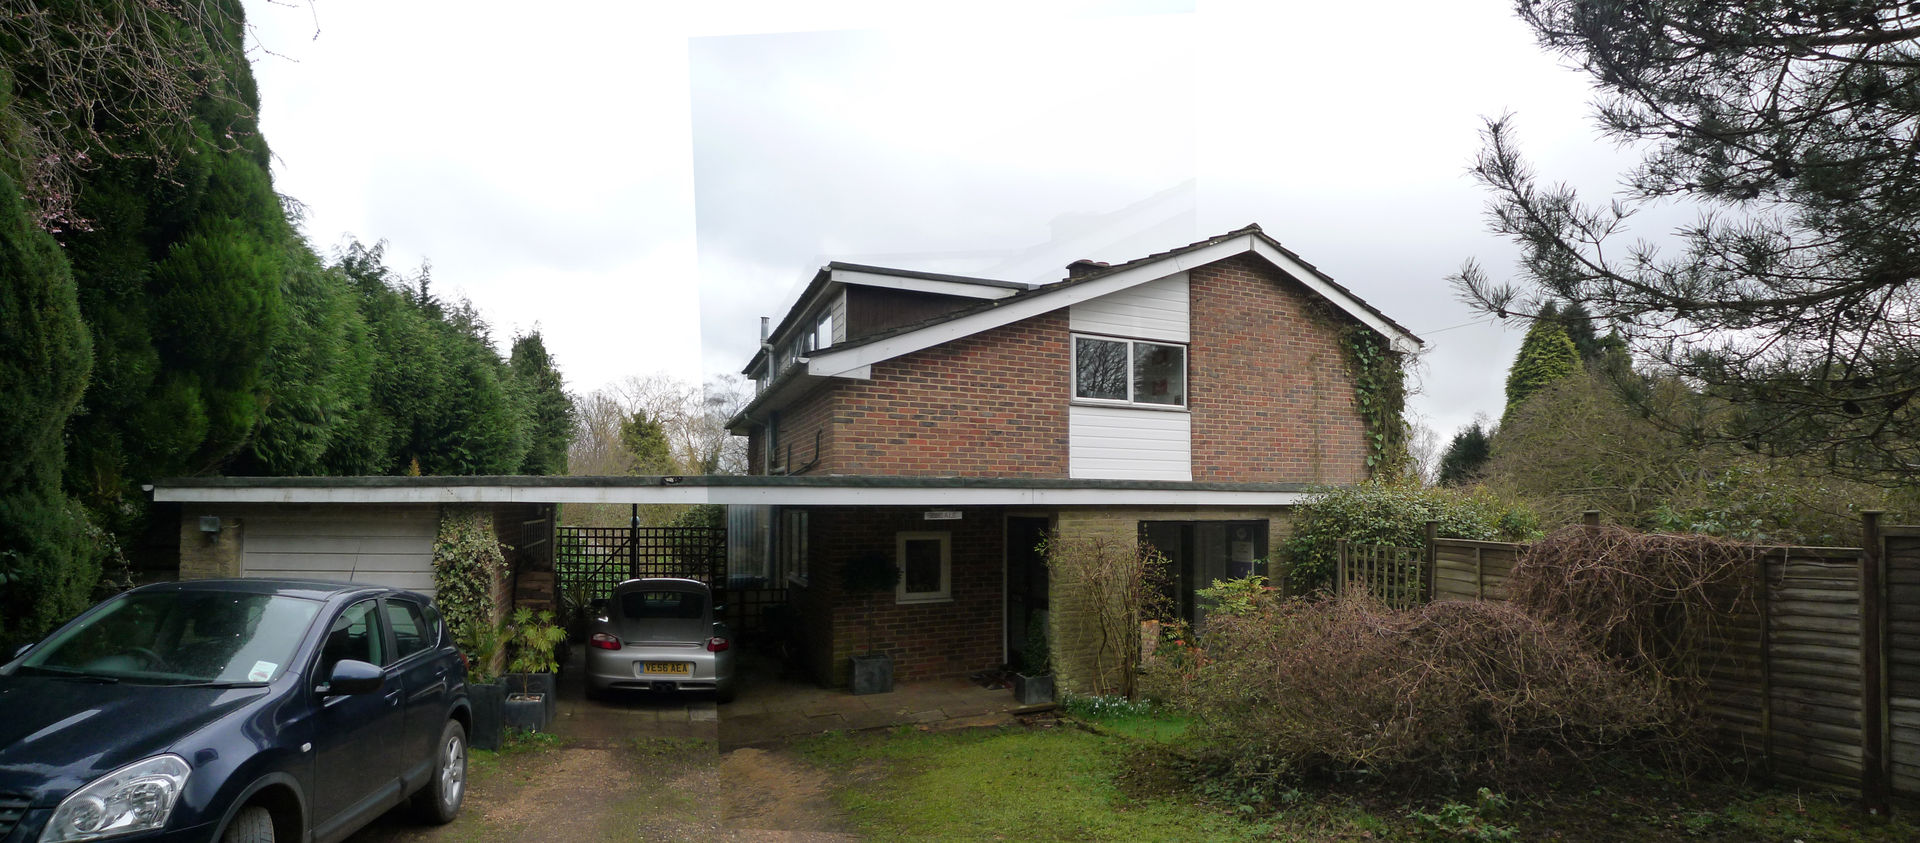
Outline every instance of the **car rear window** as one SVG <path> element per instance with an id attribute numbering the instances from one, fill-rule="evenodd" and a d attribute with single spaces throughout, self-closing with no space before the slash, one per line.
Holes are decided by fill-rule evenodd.
<path id="1" fill-rule="evenodd" d="M 705 606 L 705 595 L 692 592 L 676 591 L 636 591 L 623 594 L 620 599 L 620 612 L 627 619 L 697 619 L 702 616 Z"/>

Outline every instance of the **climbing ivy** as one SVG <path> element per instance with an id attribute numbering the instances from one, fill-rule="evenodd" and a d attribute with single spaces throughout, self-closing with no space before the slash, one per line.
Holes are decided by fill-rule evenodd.
<path id="1" fill-rule="evenodd" d="M 455 640 L 464 644 L 491 631 L 499 622 L 494 596 L 495 583 L 501 581 L 508 570 L 503 547 L 495 536 L 491 516 L 484 511 L 471 509 L 449 509 L 443 514 L 433 551 L 435 600 Z"/>
<path id="2" fill-rule="evenodd" d="M 1357 406 L 1365 423 L 1368 448 L 1366 463 L 1370 477 L 1384 477 L 1398 474 L 1408 459 L 1404 413 L 1406 398 L 1405 374 L 1401 358 L 1378 333 L 1361 326 L 1351 325 L 1342 330 L 1340 343 L 1347 355 Z"/>

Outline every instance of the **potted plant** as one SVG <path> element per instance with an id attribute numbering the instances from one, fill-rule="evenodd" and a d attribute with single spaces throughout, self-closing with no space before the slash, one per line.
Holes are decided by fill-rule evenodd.
<path id="1" fill-rule="evenodd" d="M 1045 628 L 1047 617 L 1045 613 L 1036 611 L 1028 619 L 1026 640 L 1022 655 L 1021 669 L 1015 673 L 1014 689 L 1018 704 L 1033 705 L 1053 702 L 1055 694 L 1055 680 L 1051 672 L 1051 658 Z"/>
<path id="2" fill-rule="evenodd" d="M 552 612 L 544 610 L 536 613 L 526 608 L 519 608 L 512 617 L 510 640 L 513 655 L 506 678 L 510 687 L 519 689 L 507 695 L 505 707 L 505 721 L 507 725 L 532 731 L 543 731 L 553 718 L 557 697 L 555 646 L 565 639 L 565 630 L 553 624 Z"/>
<path id="3" fill-rule="evenodd" d="M 852 556 L 843 566 L 843 587 L 846 593 L 860 595 L 867 628 L 867 645 L 865 654 L 851 656 L 852 692 L 857 695 L 890 692 L 892 688 L 892 663 L 890 655 L 874 652 L 874 621 L 871 603 L 875 593 L 894 590 L 901 572 L 886 555 L 877 551 Z"/>
<path id="4" fill-rule="evenodd" d="M 468 738 L 470 746 L 477 749 L 496 750 L 502 745 L 507 687 L 499 682 L 497 663 L 501 654 L 506 632 L 505 625 L 483 624 L 476 620 L 461 634 L 460 645 L 468 660 L 467 671 L 468 690 L 472 708 L 472 731 Z"/>

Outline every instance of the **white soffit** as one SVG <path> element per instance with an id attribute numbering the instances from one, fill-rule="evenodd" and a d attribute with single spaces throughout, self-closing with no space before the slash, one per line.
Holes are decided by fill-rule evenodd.
<path id="1" fill-rule="evenodd" d="M 1258 490 L 938 487 L 711 486 L 460 486 L 436 487 L 156 487 L 154 501 L 195 504 L 475 504 L 544 503 L 689 504 L 816 506 L 1268 506 L 1297 504 L 1307 493 Z"/>
<path id="2" fill-rule="evenodd" d="M 1323 280 L 1319 274 L 1308 268 L 1282 250 L 1274 247 L 1259 238 L 1252 238 L 1254 252 L 1324 297 L 1333 302 L 1344 311 L 1389 339 L 1394 351 L 1409 354 L 1419 351 L 1420 344 L 1409 334 L 1378 316 L 1347 293 Z"/>
<path id="3" fill-rule="evenodd" d="M 831 280 L 845 284 L 857 285 L 980 299 L 1002 299 L 1016 294 L 1019 290 L 1009 288 L 944 280 L 913 277 L 835 268 L 831 270 Z"/>

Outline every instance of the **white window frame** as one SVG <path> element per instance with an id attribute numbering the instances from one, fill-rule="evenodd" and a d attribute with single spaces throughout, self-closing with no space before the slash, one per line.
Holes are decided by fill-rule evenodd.
<path id="1" fill-rule="evenodd" d="M 901 574 L 896 586 L 896 603 L 901 604 L 951 602 L 952 569 L 951 546 L 951 533 L 946 531 L 897 532 L 895 562 Z M 937 592 L 907 592 L 906 551 L 909 541 L 938 541 L 940 553 L 940 586 Z"/>
<path id="2" fill-rule="evenodd" d="M 1070 401 L 1093 405 L 1180 411 L 1187 410 L 1191 394 L 1190 348 L 1187 343 L 1120 337 L 1094 334 L 1072 333 L 1070 337 L 1071 350 L 1070 359 L 1071 372 Z M 1135 346 L 1141 344 L 1179 348 L 1182 356 L 1182 379 L 1181 402 L 1176 404 L 1138 401 L 1134 395 L 1134 372 Z M 1126 370 L 1124 380 L 1128 395 L 1127 399 L 1115 399 L 1084 397 L 1079 394 L 1078 380 L 1079 376 L 1078 358 L 1079 344 L 1081 339 L 1124 344 L 1126 348 L 1124 355 Z"/>

